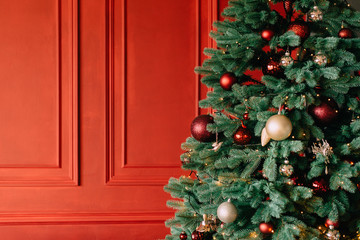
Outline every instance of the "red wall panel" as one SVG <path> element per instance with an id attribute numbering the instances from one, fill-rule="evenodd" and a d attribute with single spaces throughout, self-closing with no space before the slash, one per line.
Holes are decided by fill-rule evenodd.
<path id="1" fill-rule="evenodd" d="M 27 1 L 19 1 L 3 3 L 0 7 L 0 20 L 3 24 L 0 29 L 2 50 L 0 54 L 1 58 L 0 69 L 0 110 L 1 114 L 0 135 L 0 185 L 65 185 L 77 183 L 77 65 L 73 63 L 77 61 L 77 3 L 69 0 L 59 1 L 36 0 L 31 2 Z"/>
<path id="2" fill-rule="evenodd" d="M 161 189 L 170 177 L 186 174 L 180 170 L 180 145 L 190 134 L 189 125 L 198 112 L 198 100 L 203 98 L 207 89 L 199 84 L 199 78 L 192 70 L 204 60 L 203 48 L 214 46 L 214 42 L 208 38 L 212 23 L 218 16 L 220 3 L 216 0 L 176 0 L 172 1 L 162 0 L 151 1 L 139 0 L 88 0 L 84 1 L 70 0 L 20 0 L 0 4 L 0 32 L 4 37 L 0 39 L 0 43 L 3 48 L 0 69 L 0 110 L 3 114 L 0 118 L 0 235 L 5 239 L 162 239 L 169 231 L 164 225 L 164 221 L 174 215 L 166 206 L 166 200 L 171 197 Z"/>

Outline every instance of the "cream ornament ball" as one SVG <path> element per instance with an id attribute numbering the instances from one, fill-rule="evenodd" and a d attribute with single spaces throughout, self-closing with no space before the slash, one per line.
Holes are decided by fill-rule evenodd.
<path id="1" fill-rule="evenodd" d="M 238 212 L 235 206 L 231 203 L 230 199 L 226 202 L 222 202 L 224 203 L 220 204 L 217 210 L 217 216 L 219 219 L 221 221 L 225 223 L 231 223 L 235 221 L 238 215 Z"/>
<path id="2" fill-rule="evenodd" d="M 272 139 L 278 141 L 284 140 L 290 136 L 292 131 L 292 124 L 289 118 L 284 115 L 278 114 L 269 118 L 267 122 L 265 127 L 267 135 Z"/>

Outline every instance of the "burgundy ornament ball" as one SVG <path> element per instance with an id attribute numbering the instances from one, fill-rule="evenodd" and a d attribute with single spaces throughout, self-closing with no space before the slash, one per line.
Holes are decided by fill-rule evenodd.
<path id="1" fill-rule="evenodd" d="M 329 186 L 327 181 L 323 178 L 315 178 L 317 179 L 313 180 L 311 185 L 312 185 L 313 192 L 316 194 L 326 193 L 329 189 Z"/>
<path id="2" fill-rule="evenodd" d="M 251 142 L 252 136 L 251 131 L 244 126 L 241 126 L 237 131 L 233 137 L 234 142 L 239 145 L 245 145 Z"/>
<path id="3" fill-rule="evenodd" d="M 308 111 L 310 115 L 314 118 L 315 122 L 321 125 L 326 126 L 330 125 L 331 124 L 338 118 L 339 114 L 339 109 L 337 103 L 332 98 L 324 97 L 322 99 L 321 97 L 321 102 L 319 106 L 313 105 L 309 106 Z"/>
<path id="4" fill-rule="evenodd" d="M 237 81 L 235 74 L 230 72 L 226 72 L 228 73 L 224 73 L 220 78 L 220 85 L 223 89 L 228 91 L 231 90 L 232 85 L 236 83 Z"/>
<path id="5" fill-rule="evenodd" d="M 208 115 L 198 115 L 193 121 L 191 125 L 191 133 L 193 137 L 197 140 L 201 142 L 210 142 L 215 140 L 215 134 L 214 134 L 206 130 L 208 124 L 214 123 L 214 120 L 212 116 Z"/>
<path id="6" fill-rule="evenodd" d="M 184 232 L 180 232 L 182 233 L 179 235 L 180 240 L 186 240 L 187 239 L 187 235 L 186 232 L 182 231 Z"/>
<path id="7" fill-rule="evenodd" d="M 274 34 L 274 31 L 270 29 L 266 29 L 262 31 L 261 34 L 262 39 L 266 40 L 264 41 L 269 41 L 273 38 Z"/>
<path id="8" fill-rule="evenodd" d="M 288 28 L 288 31 L 293 31 L 296 35 L 300 36 L 300 38 L 304 40 L 310 36 L 310 29 L 307 23 L 303 21 L 295 21 L 291 23 Z"/>
<path id="9" fill-rule="evenodd" d="M 340 225 L 339 224 L 336 220 L 336 222 L 332 221 L 329 219 L 327 219 L 325 223 L 325 226 L 328 227 L 332 225 L 333 226 L 336 228 Z"/>
<path id="10" fill-rule="evenodd" d="M 280 56 L 276 55 L 272 55 L 265 61 L 262 67 L 262 71 L 264 75 L 271 75 L 275 77 L 282 77 L 284 72 L 284 69 L 281 67 Z"/>
<path id="11" fill-rule="evenodd" d="M 191 237 L 192 239 L 193 240 L 204 240 L 204 232 L 200 232 L 196 230 L 192 233 Z"/>
<path id="12" fill-rule="evenodd" d="M 265 223 L 260 223 L 259 228 L 260 232 L 264 234 L 272 234 L 274 232 L 273 227 L 274 226 L 270 223 L 267 223 L 263 222 Z"/>
<path id="13" fill-rule="evenodd" d="M 343 28 L 339 31 L 338 36 L 341 38 L 347 39 L 348 38 L 353 38 L 354 36 L 354 34 L 351 29 L 347 28 Z"/>

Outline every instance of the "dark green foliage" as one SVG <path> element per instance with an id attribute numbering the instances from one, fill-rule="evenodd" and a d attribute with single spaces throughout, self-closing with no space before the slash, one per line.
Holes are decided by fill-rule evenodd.
<path id="1" fill-rule="evenodd" d="M 177 210 L 174 218 L 167 221 L 166 225 L 171 228 L 171 234 L 166 239 L 177 239 L 181 231 L 186 231 L 190 240 L 191 233 L 201 224 L 203 214 L 217 215 L 217 209 L 220 204 L 230 198 L 238 211 L 238 218 L 233 222 L 218 228 L 214 238 L 220 240 L 262 239 L 285 240 L 317 240 L 326 239 L 323 232 L 318 230 L 319 225 L 324 228 L 325 220 L 339 221 L 341 234 L 353 239 L 360 227 L 360 193 L 358 187 L 360 183 L 360 77 L 353 74 L 360 69 L 360 38 L 343 39 L 337 36 L 342 24 L 356 32 L 360 27 L 360 13 L 351 8 L 342 0 L 328 0 L 316 1 L 317 6 L 325 13 L 322 21 L 308 22 L 312 35 L 306 39 L 302 39 L 293 32 L 286 31 L 291 19 L 271 10 L 267 0 L 232 0 L 222 14 L 227 20 L 214 22 L 215 30 L 209 34 L 216 41 L 218 49 L 204 49 L 204 55 L 209 56 L 195 72 L 202 75 L 201 82 L 212 90 L 207 93 L 207 98 L 200 101 L 200 107 L 213 109 L 214 123 L 207 126 L 207 130 L 218 134 L 218 142 L 223 143 L 216 152 L 212 143 L 199 142 L 190 136 L 182 146 L 185 153 L 181 155 L 184 169 L 191 170 L 191 177 L 171 178 L 164 189 L 177 199 L 168 202 L 168 206 Z M 291 136 L 287 139 L 280 141 L 271 140 L 265 147 L 261 145 L 261 133 L 268 119 L 279 112 L 287 116 L 294 127 Z M 276 53 L 282 56 L 288 47 L 296 61 L 292 65 L 283 68 L 285 74 L 276 76 L 264 75 L 260 80 L 256 80 L 251 71 L 261 69 L 266 59 Z M 328 126 L 320 125 L 308 112 L 308 107 L 313 104 L 319 105 L 322 97 L 332 97 L 339 106 L 339 118 Z M 251 142 L 246 145 L 234 144 L 233 137 L 237 130 L 244 125 L 252 132 Z M 229 91 L 225 90 L 220 86 L 219 79 L 226 71 L 236 74 L 237 82 Z M 301 14 L 309 12 L 314 7 L 314 0 L 294 0 L 293 8 Z M 271 222 L 274 226 L 274 233 L 269 236 L 261 234 L 258 227 L 260 222 Z M 280 175 L 279 168 L 286 159 L 294 168 L 294 173 L 290 176 Z M 317 179 L 325 179 L 328 189 L 324 192 L 314 191 L 313 182 Z M 316 64 L 312 57 L 320 52 L 328 57 L 328 63 L 323 66 Z M 324 144 L 320 139 L 325 139 L 332 148 L 327 148 L 327 152 L 312 150 L 313 143 Z M 272 29 L 276 35 L 268 42 L 262 39 L 260 32 L 265 29 Z M 282 0 L 274 0 L 271 2 L 282 4 Z M 248 113 L 248 119 L 243 116 Z"/>

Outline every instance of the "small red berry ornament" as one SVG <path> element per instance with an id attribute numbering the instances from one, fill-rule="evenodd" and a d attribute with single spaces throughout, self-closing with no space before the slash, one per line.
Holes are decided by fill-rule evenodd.
<path id="1" fill-rule="evenodd" d="M 262 71 L 264 75 L 271 75 L 275 77 L 282 77 L 284 72 L 284 69 L 281 67 L 280 56 L 276 55 L 272 55 L 264 62 L 262 67 Z"/>
<path id="2" fill-rule="evenodd" d="M 262 31 L 261 34 L 262 39 L 266 40 L 264 41 L 269 41 L 273 38 L 274 34 L 274 31 L 269 29 L 266 29 Z"/>
<path id="3" fill-rule="evenodd" d="M 237 81 L 235 74 L 230 72 L 226 72 L 228 73 L 224 73 L 220 78 L 220 85 L 223 89 L 228 91 L 231 90 L 232 85 L 236 83 Z"/>
<path id="4" fill-rule="evenodd" d="M 353 38 L 354 36 L 354 34 L 352 30 L 348 28 L 343 28 L 339 31 L 338 36 L 341 38 L 345 39 L 349 38 Z"/>
<path id="5" fill-rule="evenodd" d="M 315 194 L 318 194 L 325 193 L 329 190 L 329 186 L 327 181 L 323 178 L 319 178 L 315 179 L 312 183 L 312 188 Z"/>
<path id="6" fill-rule="evenodd" d="M 242 122 L 242 126 L 238 129 L 233 137 L 234 142 L 239 145 L 245 145 L 249 143 L 250 143 L 251 139 L 252 139 L 252 135 L 250 131 L 250 129 L 249 131 L 243 123 Z"/>
<path id="7" fill-rule="evenodd" d="M 272 234 L 274 232 L 273 227 L 274 226 L 270 223 L 260 223 L 259 228 L 260 232 L 264 234 Z"/>
<path id="8" fill-rule="evenodd" d="M 288 31 L 292 31 L 297 35 L 303 40 L 309 37 L 310 35 L 310 29 L 307 23 L 303 21 L 295 21 L 291 23 L 288 28 Z"/>
<path id="9" fill-rule="evenodd" d="M 336 220 L 336 222 L 332 221 L 329 219 L 327 219 L 325 223 L 325 225 L 326 227 L 333 226 L 336 228 L 340 225 L 339 224 Z"/>
<path id="10" fill-rule="evenodd" d="M 187 239 L 187 235 L 186 232 L 182 231 L 184 232 L 180 232 L 182 233 L 179 235 L 180 240 L 186 240 Z"/>
<path id="11" fill-rule="evenodd" d="M 313 117 L 316 122 L 317 123 L 324 126 L 327 126 L 333 123 L 338 117 L 339 113 L 339 109 L 337 104 L 334 99 L 330 98 L 323 97 L 322 99 L 321 97 L 321 102 L 319 106 L 313 105 L 309 106 L 308 110 L 309 114 Z"/>
<path id="12" fill-rule="evenodd" d="M 197 140 L 201 142 L 210 142 L 215 140 L 215 134 L 214 134 L 206 130 L 208 124 L 214 123 L 214 120 L 212 116 L 208 115 L 200 115 L 194 119 L 191 125 L 191 133 L 193 137 Z"/>

